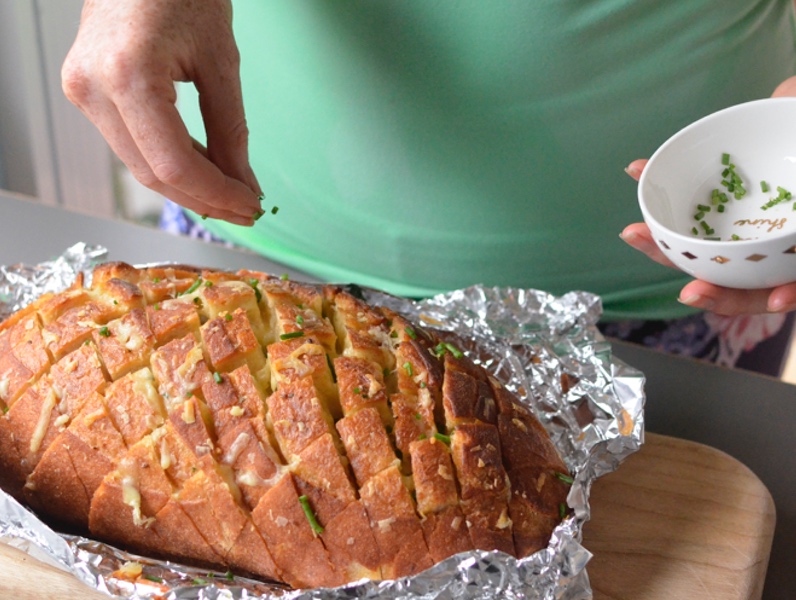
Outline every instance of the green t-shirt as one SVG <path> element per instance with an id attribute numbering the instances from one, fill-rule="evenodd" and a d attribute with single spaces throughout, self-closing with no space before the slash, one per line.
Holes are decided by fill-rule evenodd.
<path id="1" fill-rule="evenodd" d="M 675 299 L 688 277 L 655 264 L 617 238 L 624 225 L 641 220 L 634 182 L 622 170 L 631 159 L 649 156 L 667 138 L 689 122 L 728 105 L 770 95 L 776 85 L 796 71 L 792 0 L 690 0 L 681 3 L 656 0 L 365 0 L 242 0 L 234 2 L 234 25 L 242 57 L 242 74 L 252 165 L 266 194 L 265 208 L 279 206 L 278 215 L 267 214 L 251 229 L 209 220 L 202 224 L 219 236 L 327 280 L 361 283 L 405 295 L 420 296 L 476 284 L 528 287 L 559 294 L 576 289 L 601 294 L 608 318 L 671 318 L 688 312 Z M 183 106 L 194 135 L 203 136 L 196 108 Z"/>

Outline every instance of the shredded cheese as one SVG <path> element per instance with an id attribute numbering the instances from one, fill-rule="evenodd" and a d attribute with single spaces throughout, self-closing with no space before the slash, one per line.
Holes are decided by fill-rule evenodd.
<path id="1" fill-rule="evenodd" d="M 56 395 L 53 390 L 50 390 L 45 400 L 30 442 L 30 453 L 35 454 L 40 448 L 49 424 L 53 409 L 55 408 L 57 401 Z"/>

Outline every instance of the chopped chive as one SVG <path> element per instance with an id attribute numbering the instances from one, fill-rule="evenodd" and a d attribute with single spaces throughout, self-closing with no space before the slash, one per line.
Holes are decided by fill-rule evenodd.
<path id="1" fill-rule="evenodd" d="M 416 420 L 420 420 L 422 419 L 422 415 L 419 413 L 415 413 L 414 417 Z"/>
<path id="2" fill-rule="evenodd" d="M 200 297 L 197 296 L 193 298 L 193 303 L 200 307 L 202 306 L 202 302 Z"/>
<path id="3" fill-rule="evenodd" d="M 233 317 L 231 313 L 226 313 L 225 317 L 224 317 L 226 321 L 232 321 L 233 319 Z"/>
<path id="4" fill-rule="evenodd" d="M 202 220 L 206 220 L 209 216 L 208 214 L 202 214 L 201 217 Z"/>
<path id="5" fill-rule="evenodd" d="M 439 358 L 445 353 L 446 349 L 444 343 L 440 342 L 433 348 L 429 351 L 436 357 Z"/>
<path id="6" fill-rule="evenodd" d="M 731 238 L 733 241 L 737 241 L 741 239 L 737 234 L 732 234 Z"/>
<path id="7" fill-rule="evenodd" d="M 354 394 L 360 395 L 362 392 L 362 391 L 361 387 L 357 386 L 355 386 L 352 391 L 353 391 Z"/>
<path id="8" fill-rule="evenodd" d="M 304 331 L 299 330 L 297 331 L 285 333 L 280 335 L 280 340 L 284 341 L 287 340 L 303 337 L 304 335 Z"/>
<path id="9" fill-rule="evenodd" d="M 229 581 L 233 581 L 234 579 L 234 575 L 229 569 L 225 574 L 225 578 Z"/>
<path id="10" fill-rule="evenodd" d="M 769 187 L 768 183 L 764 180 L 761 180 L 760 184 L 761 190 L 763 193 L 768 192 L 770 188 Z"/>
<path id="11" fill-rule="evenodd" d="M 460 359 L 464 357 L 464 354 L 457 348 L 453 345 L 449 343 L 445 343 L 445 346 L 451 353 L 456 359 Z"/>
<path id="12" fill-rule="evenodd" d="M 297 315 L 295 321 L 299 326 L 302 326 L 304 323 L 304 319 L 302 315 Z"/>
<path id="13" fill-rule="evenodd" d="M 439 441 L 446 444 L 446 445 L 450 445 L 451 443 L 451 437 L 438 432 L 437 432 L 433 434 L 434 438 Z"/>
<path id="14" fill-rule="evenodd" d="M 152 280 L 153 283 L 156 284 L 160 282 L 162 280 L 158 277 L 154 277 Z"/>
<path id="15" fill-rule="evenodd" d="M 419 385 L 420 388 L 426 388 L 427 386 L 426 382 L 425 381 L 421 381 Z"/>
<path id="16" fill-rule="evenodd" d="M 698 235 L 698 231 L 696 227 L 692 227 L 692 231 L 691 229 L 693 235 Z"/>
<path id="17" fill-rule="evenodd" d="M 403 366 L 407 373 L 410 377 L 413 376 L 413 370 L 412 365 L 410 362 L 406 362 Z"/>
<path id="18" fill-rule="evenodd" d="M 385 379 L 389 376 L 390 372 L 390 370 L 388 367 L 384 367 L 382 373 L 384 379 Z"/>
<path id="19" fill-rule="evenodd" d="M 278 206 L 274 206 L 271 210 L 271 214 L 275 215 L 278 213 L 279 209 L 279 207 Z"/>
<path id="20" fill-rule="evenodd" d="M 152 575 L 144 575 L 143 578 L 150 581 L 158 583 L 163 583 L 163 579 L 160 577 Z"/>
<path id="21" fill-rule="evenodd" d="M 195 281 L 183 294 L 184 295 L 190 294 L 197 290 L 202 283 L 202 279 L 201 277 L 196 280 Z"/>
<path id="22" fill-rule="evenodd" d="M 111 334 L 107 326 L 102 326 L 99 330 L 98 334 L 104 337 L 110 337 Z"/>
<path id="23" fill-rule="evenodd" d="M 221 374 L 217 372 L 215 372 L 213 373 L 213 377 L 214 381 L 218 384 L 221 384 L 223 381 Z"/>
<path id="24" fill-rule="evenodd" d="M 252 220 L 256 222 L 257 221 L 263 216 L 265 215 L 265 211 L 261 209 L 257 211 L 256 211 L 252 217 Z"/>
<path id="25" fill-rule="evenodd" d="M 719 241 L 722 239 L 719 237 L 711 236 L 707 236 L 703 238 L 703 239 L 707 241 Z"/>
<path id="26" fill-rule="evenodd" d="M 729 153 L 723 153 L 722 156 L 721 163 L 724 165 L 729 165 L 730 163 L 730 157 Z"/>
<path id="27" fill-rule="evenodd" d="M 417 335 L 413 328 L 409 326 L 406 326 L 404 330 L 407 335 L 413 340 L 417 340 Z"/>
<path id="28" fill-rule="evenodd" d="M 564 473 L 559 472 L 555 472 L 554 475 L 559 479 L 564 482 L 568 484 L 572 484 L 574 483 L 574 479 L 569 475 Z"/>
<path id="29" fill-rule="evenodd" d="M 9 410 L 9 408 L 8 406 L 4 406 L 3 409 L 3 414 L 7 414 Z"/>
<path id="30" fill-rule="evenodd" d="M 159 303 L 157 303 L 154 305 L 154 309 L 156 310 L 160 310 L 160 308 L 161 308 Z"/>
<path id="31" fill-rule="evenodd" d="M 208 583 L 207 580 L 206 580 L 202 578 L 195 578 L 191 581 L 196 585 L 205 585 Z"/>
<path id="32" fill-rule="evenodd" d="M 280 279 L 283 281 L 287 281 L 289 280 L 289 276 L 287 273 L 280 275 Z"/>
<path id="33" fill-rule="evenodd" d="M 711 229 L 709 225 L 703 220 L 701 221 L 700 222 L 700 226 L 704 229 L 706 233 L 709 233 Z"/>
<path id="34" fill-rule="evenodd" d="M 725 211 L 725 207 L 723 204 L 719 204 L 721 205 L 717 206 L 717 212 L 722 213 Z"/>
<path id="35" fill-rule="evenodd" d="M 567 507 L 565 503 L 560 503 L 559 506 L 559 515 L 561 519 L 565 518 L 567 514 Z"/>
<path id="36" fill-rule="evenodd" d="M 701 211 L 699 212 L 697 212 L 694 216 L 694 220 L 699 221 L 703 220 L 705 216 L 705 213 Z"/>
<path id="37" fill-rule="evenodd" d="M 318 522 L 316 516 L 311 507 L 308 499 L 306 495 L 303 495 L 298 498 L 301 506 L 314 534 L 319 535 L 323 533 L 324 529 Z"/>
<path id="38" fill-rule="evenodd" d="M 255 278 L 251 278 L 248 283 L 253 289 L 255 293 L 256 302 L 258 303 L 262 300 L 262 295 L 258 287 L 259 281 Z"/>
<path id="39" fill-rule="evenodd" d="M 205 287 L 211 287 L 215 284 L 213 282 L 208 280 L 209 281 L 205 281 Z"/>
<path id="40" fill-rule="evenodd" d="M 711 207 L 706 205 L 698 204 L 697 207 L 698 210 L 705 212 L 709 212 L 711 211 Z"/>

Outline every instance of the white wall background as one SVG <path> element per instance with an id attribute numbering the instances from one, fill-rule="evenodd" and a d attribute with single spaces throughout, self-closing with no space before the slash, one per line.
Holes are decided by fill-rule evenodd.
<path id="1" fill-rule="evenodd" d="M 156 212 L 163 200 L 136 183 L 120 165 L 97 130 L 63 95 L 60 83 L 60 69 L 78 28 L 82 0 L 0 0 L 0 187 L 30 197 L 47 204 L 57 205 L 101 216 L 139 219 L 143 213 Z"/>

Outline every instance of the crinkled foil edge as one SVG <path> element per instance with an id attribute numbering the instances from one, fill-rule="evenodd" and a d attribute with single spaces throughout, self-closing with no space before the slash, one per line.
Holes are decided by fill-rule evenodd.
<path id="1" fill-rule="evenodd" d="M 298 600 L 343 598 L 448 599 L 514 598 L 548 600 L 585 600 L 593 597 L 586 566 L 592 554 L 581 545 L 583 526 L 590 518 L 589 493 L 596 478 L 614 471 L 626 457 L 640 448 L 644 438 L 644 374 L 616 359 L 596 326 L 601 314 L 600 298 L 587 292 L 573 292 L 557 297 L 542 291 L 476 286 L 416 302 L 357 286 L 346 287 L 372 304 L 385 305 L 455 341 L 460 348 L 516 394 L 543 422 L 575 478 L 567 500 L 572 512 L 555 530 L 547 548 L 521 560 L 501 553 L 474 551 L 452 557 L 417 576 L 382 582 L 361 581 L 337 589 L 287 590 L 280 586 L 133 555 L 91 539 L 56 532 L 0 489 L 0 541 L 73 574 L 93 589 L 126 600 L 192 600 L 288 598 Z M 80 243 L 66 250 L 63 255 L 39 265 L 0 267 L 0 321 L 45 292 L 56 292 L 70 286 L 79 271 L 89 277 L 92 266 L 107 259 L 106 249 Z M 139 563 L 144 575 L 132 581 L 118 571 L 127 563 Z"/>

